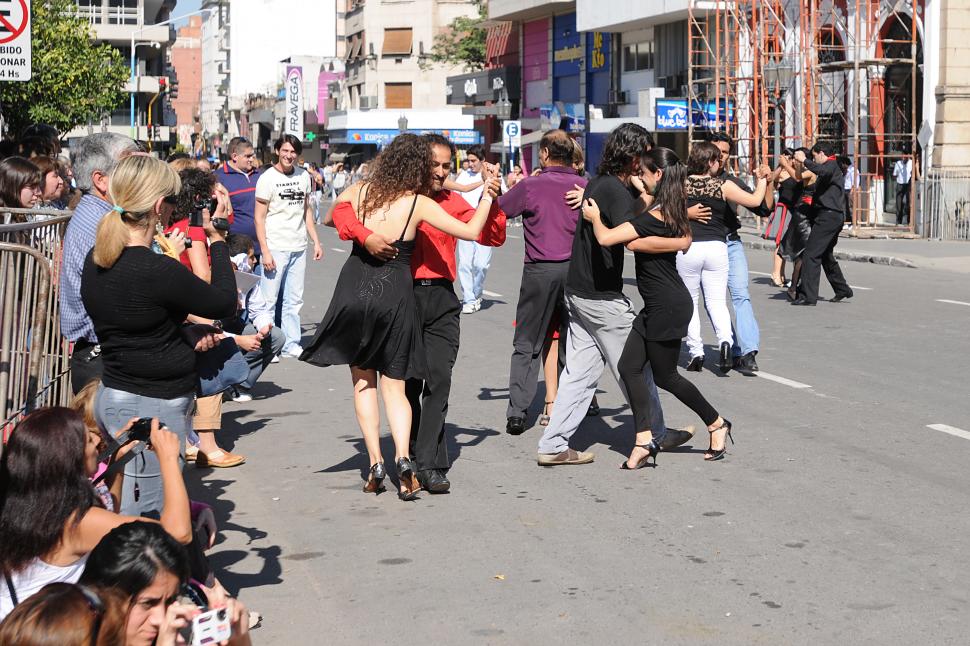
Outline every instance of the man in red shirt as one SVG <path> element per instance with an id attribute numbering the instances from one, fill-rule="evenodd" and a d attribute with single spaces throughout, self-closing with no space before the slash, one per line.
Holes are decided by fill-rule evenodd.
<path id="1" fill-rule="evenodd" d="M 427 381 L 409 380 L 406 386 L 412 409 L 411 445 L 418 469 L 418 477 L 423 487 L 431 493 L 446 493 L 451 488 L 446 473 L 450 466 L 444 432 L 453 367 L 456 360 L 459 346 L 461 305 L 455 293 L 453 283 L 456 277 L 456 239 L 423 222 L 419 227 L 411 263 L 416 301 L 421 318 L 429 373 Z M 432 147 L 433 167 L 433 198 L 447 212 L 463 222 L 468 222 L 476 212 L 463 197 L 442 187 L 451 172 L 454 147 L 444 136 L 428 133 L 425 138 Z M 342 239 L 355 241 L 376 257 L 385 260 L 393 257 L 396 251 L 389 241 L 367 229 L 358 219 L 352 208 L 342 207 L 333 210 L 333 223 Z M 506 240 L 506 215 L 494 202 L 477 243 L 487 246 L 501 246 Z M 494 194 L 499 191 L 499 181 L 496 177 L 485 187 Z"/>

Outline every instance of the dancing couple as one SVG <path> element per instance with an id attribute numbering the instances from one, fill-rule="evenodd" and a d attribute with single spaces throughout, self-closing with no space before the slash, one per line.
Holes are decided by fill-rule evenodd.
<path id="1" fill-rule="evenodd" d="M 354 239 L 354 249 L 340 273 L 329 308 L 315 336 L 300 359 L 319 366 L 350 365 L 356 413 L 371 464 L 364 492 L 380 493 L 387 473 L 380 445 L 380 415 L 377 391 L 379 386 L 395 447 L 395 460 L 399 481 L 399 498 L 413 501 L 422 487 L 433 493 L 442 493 L 450 489 L 444 427 L 452 369 L 458 350 L 458 315 L 460 308 L 452 285 L 455 275 L 455 238 L 497 246 L 504 242 L 505 217 L 493 204 L 500 186 L 490 166 L 483 170 L 487 190 L 474 211 L 459 197 L 461 208 L 442 187 L 451 169 L 452 145 L 438 135 L 401 134 L 379 155 L 367 179 L 344 190 L 329 217 L 343 239 Z"/>

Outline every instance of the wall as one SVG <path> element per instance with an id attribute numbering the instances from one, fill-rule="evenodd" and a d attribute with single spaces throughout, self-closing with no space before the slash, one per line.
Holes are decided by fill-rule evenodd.
<path id="1" fill-rule="evenodd" d="M 549 80 L 550 54 L 550 34 L 551 22 L 549 18 L 544 18 L 524 23 L 522 31 L 523 35 L 522 60 L 523 106 L 522 117 L 538 117 L 540 104 L 552 102 L 551 84 Z"/>
<path id="2" fill-rule="evenodd" d="M 553 100 L 568 103 L 577 103 L 581 102 L 580 81 L 580 64 L 583 54 L 582 37 L 576 29 L 576 13 L 553 16 L 553 63 L 552 68 L 553 84 Z"/>
<path id="3" fill-rule="evenodd" d="M 202 86 L 202 16 L 192 16 L 188 24 L 178 30 L 178 36 L 171 50 L 171 60 L 179 85 L 179 97 L 171 101 L 176 114 L 176 122 L 178 126 L 193 124 L 199 111 Z"/>

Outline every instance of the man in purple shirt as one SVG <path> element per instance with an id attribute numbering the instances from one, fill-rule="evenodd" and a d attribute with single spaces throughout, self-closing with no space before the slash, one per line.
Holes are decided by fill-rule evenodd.
<path id="1" fill-rule="evenodd" d="M 507 432 L 518 435 L 523 432 L 528 408 L 535 394 L 542 353 L 549 327 L 556 311 L 560 311 L 560 327 L 565 330 L 563 301 L 565 283 L 579 214 L 566 203 L 565 194 L 577 185 L 585 187 L 586 179 L 578 176 L 572 166 L 573 142 L 563 130 L 551 130 L 540 140 L 539 157 L 542 168 L 540 175 L 519 181 L 510 191 L 499 198 L 499 206 L 510 218 L 523 215 L 525 259 L 516 316 L 516 322 L 509 378 L 509 405 L 507 409 Z"/>
<path id="2" fill-rule="evenodd" d="M 226 148 L 230 158 L 216 170 L 216 178 L 228 191 L 233 210 L 233 222 L 231 228 L 232 233 L 245 234 L 253 240 L 254 250 L 257 256 L 261 253 L 256 233 L 254 216 L 256 184 L 260 175 L 253 146 L 250 141 L 242 137 L 232 138 Z"/>

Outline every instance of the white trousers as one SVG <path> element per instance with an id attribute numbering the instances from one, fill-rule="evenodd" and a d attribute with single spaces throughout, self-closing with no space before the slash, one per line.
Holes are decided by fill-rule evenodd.
<path id="1" fill-rule="evenodd" d="M 691 357 L 704 356 L 703 340 L 701 336 L 698 300 L 701 288 L 703 288 L 705 306 L 716 333 L 719 345 L 724 342 L 733 344 L 731 319 L 726 299 L 726 295 L 729 273 L 729 262 L 726 242 L 716 241 L 692 242 L 688 251 L 677 254 L 677 269 L 693 300 L 693 313 L 688 329 L 686 341 Z"/>

